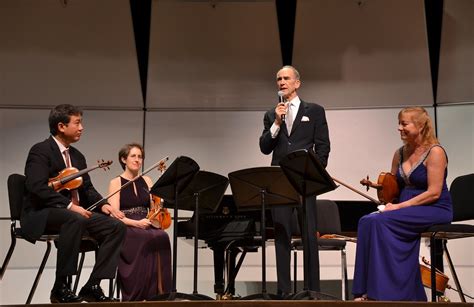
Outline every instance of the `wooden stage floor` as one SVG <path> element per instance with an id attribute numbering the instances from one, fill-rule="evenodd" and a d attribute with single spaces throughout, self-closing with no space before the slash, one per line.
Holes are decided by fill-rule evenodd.
<path id="1" fill-rule="evenodd" d="M 460 307 L 473 307 L 474 303 L 449 303 L 413 302 L 404 302 L 370 301 L 365 302 L 345 301 L 333 301 L 315 300 L 297 301 L 271 300 L 267 301 L 257 300 L 250 301 L 228 300 L 222 300 L 218 301 L 158 301 L 136 302 L 95 303 L 87 303 L 87 307 L 105 307 L 109 306 L 124 307 L 146 307 L 150 306 L 171 307 L 183 306 L 186 307 L 249 307 L 253 306 L 274 307 L 284 307 L 288 306 L 301 307 L 313 306 L 316 307 L 327 307 L 331 306 L 340 307 L 361 307 L 365 306 L 370 307 L 400 306 L 415 307 L 433 306 Z M 85 306 L 83 302 L 76 304 L 53 304 L 57 307 L 68 306 Z M 39 304 L 37 305 L 30 305 L 33 306 L 52 306 L 52 304 Z"/>

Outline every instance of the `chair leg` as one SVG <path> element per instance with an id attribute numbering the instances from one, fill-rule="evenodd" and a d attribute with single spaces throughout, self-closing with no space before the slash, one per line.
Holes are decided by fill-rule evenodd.
<path id="1" fill-rule="evenodd" d="M 51 250 L 51 241 L 46 241 L 47 245 L 47 248 L 43 257 L 40 267 L 38 271 L 26 302 L 26 304 L 30 304 L 35 292 L 40 279 L 44 269 Z"/>
<path id="2" fill-rule="evenodd" d="M 293 289 L 294 287 L 293 293 L 297 293 L 297 281 L 298 283 L 297 274 L 297 251 L 298 250 L 294 249 L 293 254 L 293 279 L 294 277 L 293 285 Z"/>
<path id="3" fill-rule="evenodd" d="M 431 270 L 431 274 L 430 278 L 431 282 L 431 299 L 432 303 L 437 301 L 436 282 L 436 262 L 435 241 L 435 237 L 436 233 L 432 233 L 430 239 L 430 252 Z"/>
<path id="4" fill-rule="evenodd" d="M 110 278 L 112 279 L 109 279 L 109 298 L 113 299 L 115 295 L 115 289 L 114 278 Z"/>
<path id="5" fill-rule="evenodd" d="M 463 292 L 457 275 L 451 258 L 449 252 L 447 248 L 447 240 L 443 240 L 443 247 L 446 257 L 448 261 L 448 264 L 454 280 L 461 302 L 465 303 L 466 301 L 465 297 Z"/>
<path id="6" fill-rule="evenodd" d="M 115 282 L 114 280 L 115 285 L 116 295 L 117 300 L 121 301 L 121 286 L 120 281 L 118 275 L 118 271 L 116 271 Z"/>
<path id="7" fill-rule="evenodd" d="M 349 295 L 348 294 L 348 284 L 347 269 L 346 252 L 345 248 L 342 248 L 341 251 L 341 262 L 342 276 L 341 280 L 342 286 L 341 284 L 342 294 L 342 300 L 348 300 Z"/>
<path id="8" fill-rule="evenodd" d="M 73 293 L 76 293 L 78 286 L 80 278 L 82 271 L 83 265 L 85 258 L 85 252 L 82 252 L 81 255 L 78 266 L 77 270 L 77 274 L 74 282 Z"/>
<path id="9" fill-rule="evenodd" d="M 5 272 L 10 260 L 13 253 L 14 249 L 16 245 L 16 241 L 15 230 L 14 225 L 12 225 L 11 232 L 11 243 L 5 259 L 0 270 L 0 280 L 2 280 Z"/>

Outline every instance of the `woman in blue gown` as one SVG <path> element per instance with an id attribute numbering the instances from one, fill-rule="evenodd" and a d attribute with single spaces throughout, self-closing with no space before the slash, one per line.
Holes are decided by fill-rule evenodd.
<path id="1" fill-rule="evenodd" d="M 157 225 L 146 218 L 151 202 L 149 190 L 152 185 L 151 179 L 147 176 L 142 176 L 113 196 L 109 200 L 110 205 L 124 213 L 125 217 L 120 219 L 128 226 L 120 255 L 118 267 L 118 277 L 123 301 L 137 301 L 148 300 L 161 293 L 170 292 L 171 288 L 171 250 L 168 234 Z M 113 193 L 126 183 L 138 176 L 141 169 L 144 157 L 143 148 L 138 144 L 127 144 L 119 151 L 119 161 L 124 171 L 120 176 L 111 180 L 108 192 Z"/>
<path id="2" fill-rule="evenodd" d="M 431 120 L 425 109 L 420 107 L 403 108 L 398 115 L 399 124 L 398 129 L 404 145 L 395 152 L 392 162 L 391 173 L 396 175 L 400 190 L 399 203 L 387 203 L 385 207 L 380 213 L 369 214 L 361 218 L 359 222 L 353 287 L 352 292 L 356 300 L 415 301 L 426 301 L 427 299 L 421 280 L 419 264 L 419 255 L 421 234 L 431 225 L 452 222 L 452 202 L 446 183 L 448 159 L 444 150 L 440 145 L 435 136 Z"/>

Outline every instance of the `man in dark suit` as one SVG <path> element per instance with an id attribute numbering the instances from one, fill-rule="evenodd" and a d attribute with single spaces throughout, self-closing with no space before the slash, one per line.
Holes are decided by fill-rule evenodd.
<path id="1" fill-rule="evenodd" d="M 120 215 L 104 199 L 94 212 L 85 209 L 103 198 L 94 188 L 88 174 L 82 175 L 83 183 L 79 188 L 71 191 L 65 190 L 57 192 L 47 185 L 49 178 L 57 177 L 60 171 L 70 165 L 80 170 L 87 168 L 85 157 L 76 149 L 69 145 L 78 141 L 83 131 L 81 110 L 71 105 L 63 104 L 52 109 L 49 116 L 50 137 L 44 141 L 36 144 L 31 148 L 27 158 L 25 169 L 27 197 L 25 202 L 21 219 L 21 225 L 26 238 L 33 242 L 44 233 L 59 233 L 59 238 L 57 242 L 57 258 L 55 283 L 51 292 L 50 298 L 52 303 L 68 303 L 85 301 L 108 301 L 99 285 L 101 280 L 114 278 L 121 246 L 127 227 L 120 220 L 108 216 L 112 213 Z M 96 239 L 99 244 L 96 261 L 89 279 L 83 287 L 78 296 L 72 292 L 66 282 L 67 276 L 76 274 L 78 257 L 82 236 L 86 234 Z"/>
<path id="2" fill-rule="evenodd" d="M 314 153 L 324 168 L 327 164 L 330 148 L 328 128 L 324 108 L 319 105 L 300 100 L 296 92 L 301 85 L 300 77 L 298 72 L 293 66 L 285 66 L 277 72 L 276 78 L 279 95 L 284 97 L 284 102 L 279 103 L 264 115 L 264 129 L 260 139 L 260 149 L 263 154 L 272 154 L 272 165 L 279 165 L 280 160 L 292 151 L 305 149 Z M 291 293 L 290 266 L 291 235 L 298 229 L 296 224 L 298 219 L 294 215 L 294 207 L 274 207 L 271 212 L 275 230 L 275 241 L 277 272 L 278 294 L 283 297 Z M 307 207 L 307 235 L 310 247 L 309 254 L 310 261 L 309 268 L 308 284 L 309 290 L 320 291 L 319 259 L 316 233 L 317 229 L 316 220 L 316 197 L 308 197 L 306 201 Z"/>

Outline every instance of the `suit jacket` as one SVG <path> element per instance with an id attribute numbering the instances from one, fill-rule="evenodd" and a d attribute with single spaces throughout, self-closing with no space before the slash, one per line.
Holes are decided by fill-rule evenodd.
<path id="1" fill-rule="evenodd" d="M 30 150 L 27 159 L 25 168 L 26 184 L 25 182 L 26 194 L 21 217 L 21 225 L 26 239 L 34 242 L 37 239 L 45 232 L 47 218 L 51 208 L 62 208 L 66 210 L 71 200 L 70 191 L 64 189 L 60 194 L 48 186 L 48 180 L 58 175 L 60 171 L 66 168 L 63 157 L 56 142 L 52 136 L 44 141 L 36 144 Z M 82 175 L 83 183 L 78 189 L 80 205 L 86 208 L 98 201 L 103 197 L 95 190 L 88 174 Z M 87 168 L 85 157 L 75 147 L 70 146 L 69 151 L 72 166 L 80 170 Z M 100 203 L 102 204 L 106 203 L 106 199 Z"/>
<path id="2" fill-rule="evenodd" d="M 293 123 L 291 134 L 289 135 L 285 124 L 281 125 L 280 130 L 276 138 L 271 138 L 270 128 L 275 121 L 276 115 L 274 108 L 266 112 L 264 119 L 264 129 L 259 141 L 261 153 L 268 154 L 273 153 L 271 165 L 279 165 L 280 160 L 289 153 L 296 150 L 306 149 L 312 152 L 316 155 L 323 166 L 326 167 L 330 150 L 330 144 L 328 128 L 324 108 L 317 104 L 305 102 L 301 100 L 297 115 Z"/>

